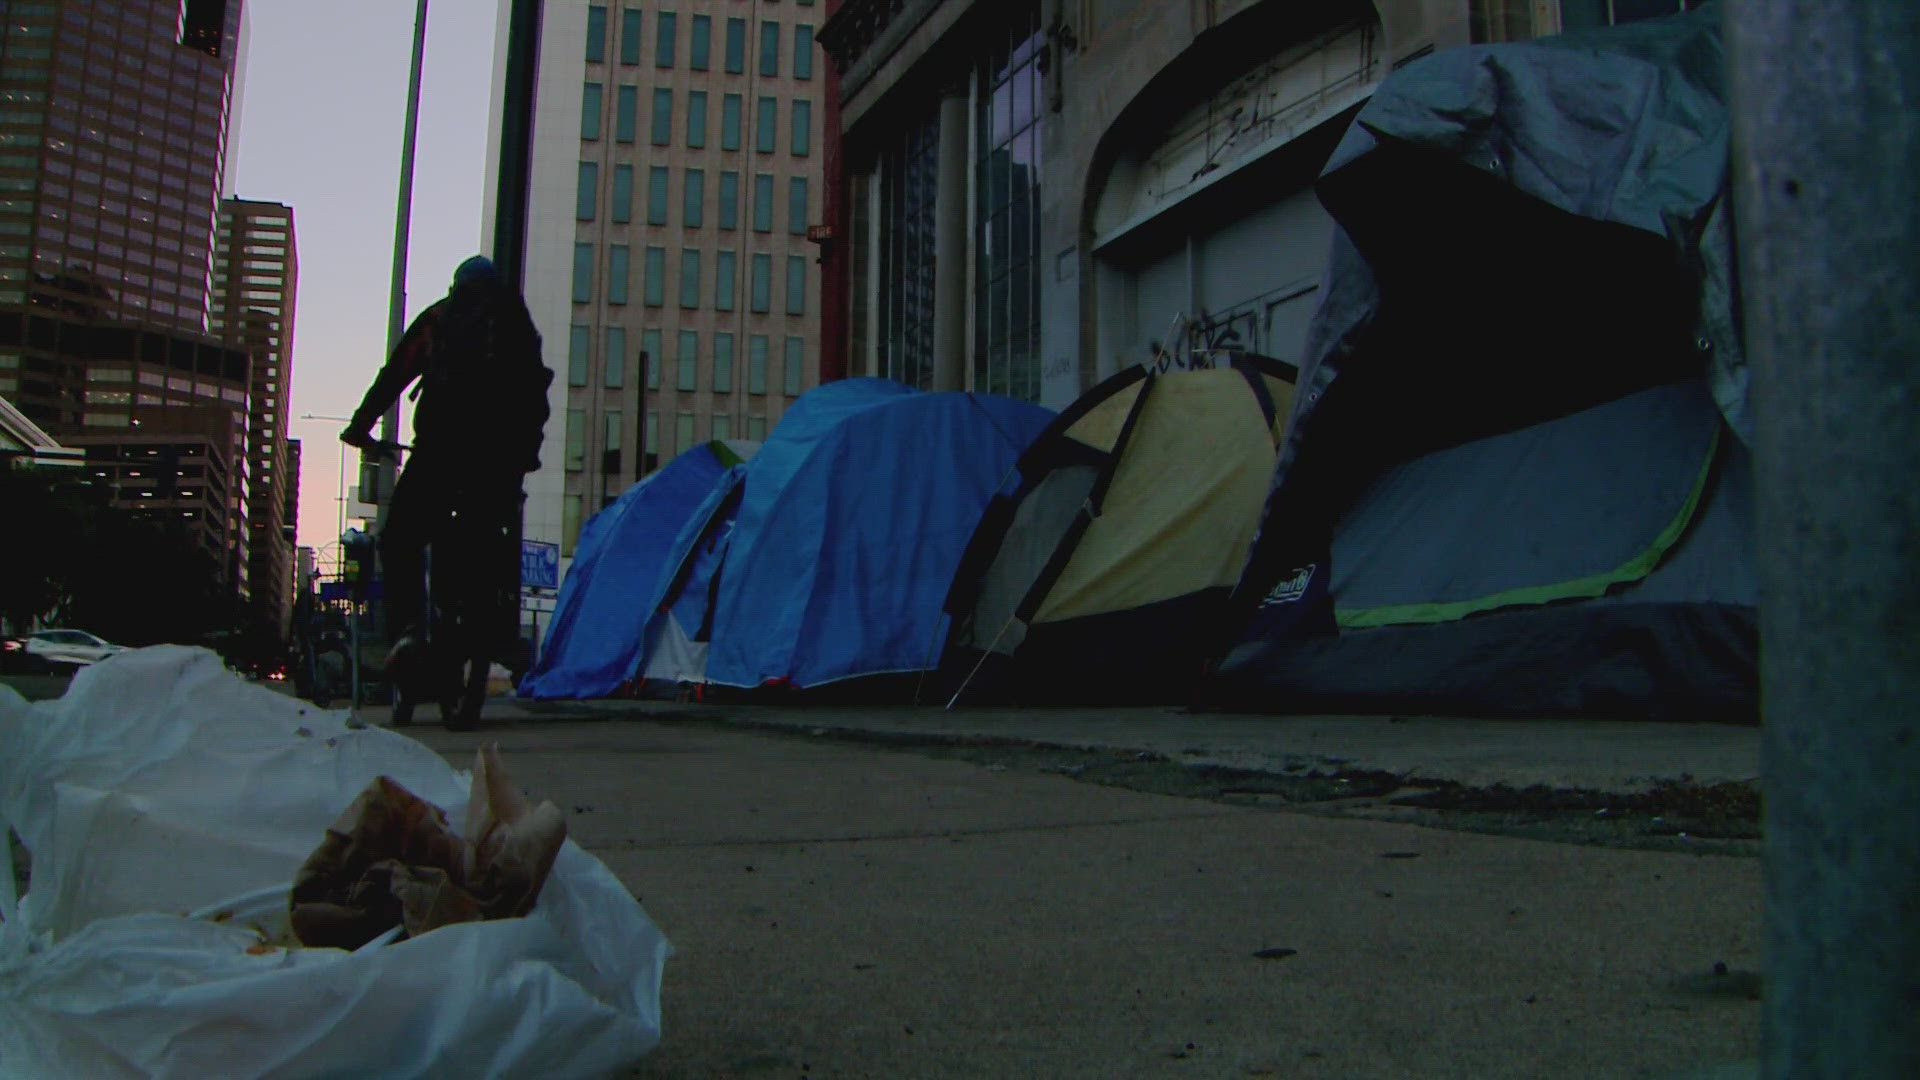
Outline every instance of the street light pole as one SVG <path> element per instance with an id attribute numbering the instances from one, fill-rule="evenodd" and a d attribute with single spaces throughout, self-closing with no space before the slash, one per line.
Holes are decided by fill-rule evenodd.
<path id="1" fill-rule="evenodd" d="M 1769 1079 L 1920 1076 L 1920 739 L 1920 354 L 1920 7 L 1911 0 L 1735 0 L 1725 8 L 1741 287 L 1752 376 L 1762 647 L 1766 999 L 1763 1015 L 1763 1075 Z"/>

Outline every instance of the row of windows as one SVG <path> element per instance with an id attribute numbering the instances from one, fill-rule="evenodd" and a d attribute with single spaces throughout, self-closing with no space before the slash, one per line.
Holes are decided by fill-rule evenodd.
<path id="1" fill-rule="evenodd" d="M 619 326 L 604 327 L 601 385 L 609 390 L 625 388 L 629 355 L 627 329 Z M 674 363 L 674 390 L 691 393 L 700 389 L 700 333 L 693 330 L 678 330 Z M 732 393 L 735 389 L 736 335 L 730 331 L 713 333 L 708 386 L 714 393 Z M 744 391 L 751 396 L 767 395 L 772 340 L 767 334 L 748 335 Z M 568 355 L 568 386 L 589 386 L 590 353 L 593 334 L 591 326 L 576 324 L 571 327 Z M 641 330 L 639 352 L 632 354 L 635 364 L 645 363 L 646 389 L 657 390 L 661 388 L 664 331 L 655 327 Z M 783 345 L 782 390 L 787 397 L 797 397 L 804 387 L 806 354 L 804 337 L 786 336 Z"/>
<path id="2" fill-rule="evenodd" d="M 716 311 L 736 311 L 736 293 L 740 276 L 737 253 L 731 250 L 713 252 L 712 305 Z M 648 307 L 664 307 L 668 293 L 666 248 L 651 245 L 643 250 L 644 266 L 641 274 L 643 302 Z M 605 298 L 611 305 L 629 304 L 633 273 L 628 245 L 608 245 Z M 679 253 L 678 300 L 680 308 L 692 310 L 702 307 L 703 251 L 687 247 Z M 748 290 L 749 310 L 756 313 L 772 312 L 773 255 L 755 252 L 749 256 Z M 573 303 L 593 303 L 596 260 L 595 244 L 576 243 L 572 281 Z M 807 258 L 787 255 L 784 312 L 789 315 L 806 315 Z"/>
<path id="3" fill-rule="evenodd" d="M 618 48 L 619 63 L 628 66 L 638 65 L 642 58 L 644 17 L 641 9 L 631 8 L 621 12 Z M 672 69 L 676 63 L 679 21 L 678 12 L 658 11 L 655 24 L 654 65 L 661 69 Z M 710 70 L 712 42 L 712 19 L 706 14 L 691 15 L 687 65 L 692 71 Z M 608 57 L 609 9 L 598 5 L 589 7 L 586 41 L 586 60 L 591 63 L 605 63 Z M 724 47 L 724 71 L 733 74 L 744 73 L 747 41 L 747 18 L 735 17 L 726 20 Z M 760 25 L 759 76 L 779 77 L 781 66 L 781 23 L 763 20 Z M 813 78 L 814 26 L 796 23 L 792 36 L 792 78 L 807 81 Z"/>
<path id="4" fill-rule="evenodd" d="M 680 225 L 685 228 L 702 228 L 705 224 L 707 182 L 704 168 L 682 169 Z M 646 225 L 668 225 L 669 219 L 671 171 L 666 165 L 649 167 L 646 196 Z M 579 162 L 575 214 L 580 222 L 594 222 L 599 211 L 601 168 L 597 162 Z M 772 174 L 753 175 L 752 230 L 763 233 L 775 231 L 776 179 Z M 632 220 L 635 176 L 632 165 L 615 165 L 608 210 L 612 223 L 625 224 Z M 739 228 L 740 194 L 740 173 L 722 170 L 717 183 L 717 226 L 724 231 Z M 798 236 L 806 234 L 809 218 L 809 178 L 802 176 L 789 177 L 786 187 L 787 233 Z"/>
<path id="5" fill-rule="evenodd" d="M 605 472 L 620 472 L 617 462 L 624 447 L 624 415 L 619 409 L 602 412 L 602 451 L 610 456 Z M 586 410 L 569 410 L 567 433 L 567 467 L 569 471 L 583 471 L 585 463 Z M 660 413 L 650 410 L 645 414 L 644 435 L 646 465 L 638 472 L 642 475 L 658 466 L 658 449 L 661 442 Z M 676 455 L 692 448 L 696 440 L 696 413 L 681 412 L 675 415 L 671 446 Z M 735 416 L 728 413 L 714 413 L 707 417 L 708 439 L 729 440 L 735 435 Z M 766 416 L 762 414 L 740 415 L 740 430 L 748 440 L 764 441 L 767 432 Z M 611 502 L 616 497 L 610 494 L 606 501 Z M 577 502 L 581 497 L 576 495 L 569 497 Z"/>
<path id="6" fill-rule="evenodd" d="M 658 86 L 652 90 L 649 142 L 655 146 L 672 146 L 674 121 L 674 90 Z M 614 140 L 620 143 L 634 143 L 637 137 L 639 87 L 631 85 L 615 86 Z M 704 149 L 708 145 L 709 93 L 702 89 L 688 92 L 684 129 L 687 148 Z M 761 95 L 756 102 L 755 150 L 763 155 L 778 152 L 778 98 Z M 595 142 L 601 138 L 604 123 L 605 87 L 599 82 L 586 82 L 583 91 L 581 139 Z M 811 100 L 795 99 L 789 105 L 789 145 L 791 156 L 802 158 L 811 156 Z M 720 148 L 731 152 L 742 148 L 743 95 L 729 92 L 722 97 Z"/>

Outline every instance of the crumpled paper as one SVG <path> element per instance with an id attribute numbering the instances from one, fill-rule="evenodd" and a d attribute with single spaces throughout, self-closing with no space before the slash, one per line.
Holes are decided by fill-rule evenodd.
<path id="1" fill-rule="evenodd" d="M 386 775 L 373 780 L 327 831 L 326 837 L 297 873 L 290 897 L 292 930 L 304 946 L 357 949 L 398 925 L 411 937 L 454 923 L 519 917 L 531 911 L 567 835 L 565 816 L 549 801 L 534 807 L 510 784 L 494 744 L 477 750 L 463 832 L 454 833 L 443 810 L 419 798 Z"/>

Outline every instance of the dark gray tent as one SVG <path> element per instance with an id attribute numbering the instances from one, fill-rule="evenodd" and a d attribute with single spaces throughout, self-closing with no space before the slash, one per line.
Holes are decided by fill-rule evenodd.
<path id="1" fill-rule="evenodd" d="M 1739 341 L 1728 214 L 1728 136 L 1717 3 L 1686 15 L 1527 43 L 1454 49 L 1415 62 L 1384 81 L 1324 170 L 1316 191 L 1339 225 L 1310 336 L 1294 415 L 1253 555 L 1235 599 L 1244 620 L 1205 692 L 1209 704 L 1267 710 L 1325 709 L 1519 715 L 1603 714 L 1749 718 L 1757 713 L 1757 628 L 1746 432 L 1746 377 Z"/>

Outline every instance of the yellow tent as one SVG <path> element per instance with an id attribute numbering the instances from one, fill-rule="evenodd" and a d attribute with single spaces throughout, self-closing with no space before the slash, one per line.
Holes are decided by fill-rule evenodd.
<path id="1" fill-rule="evenodd" d="M 1221 606 L 1241 576 L 1261 516 L 1293 397 L 1293 370 L 1276 360 L 1240 354 L 1208 368 L 1157 373 L 1135 367 L 1095 387 L 1056 419 L 1020 459 L 1018 489 L 994 501 L 977 530 L 948 600 L 950 664 L 958 671 L 981 674 L 967 694 L 1032 701 L 1179 699 L 1197 668 L 1203 643 L 1214 636 Z"/>

